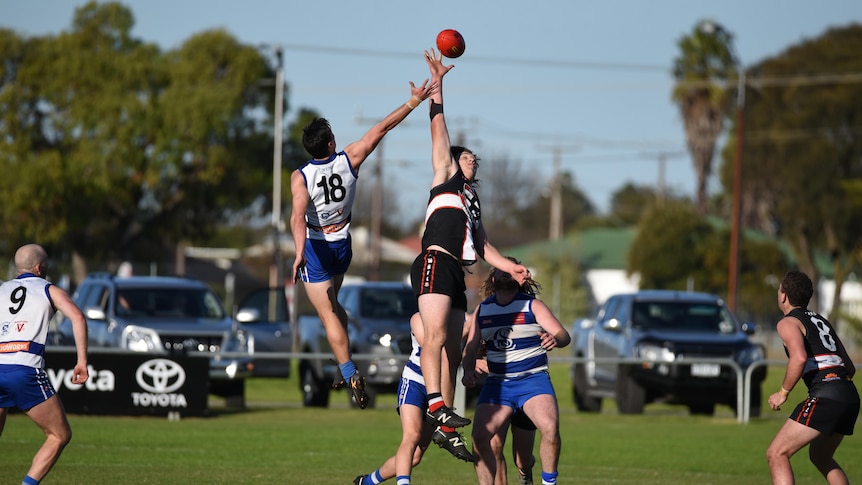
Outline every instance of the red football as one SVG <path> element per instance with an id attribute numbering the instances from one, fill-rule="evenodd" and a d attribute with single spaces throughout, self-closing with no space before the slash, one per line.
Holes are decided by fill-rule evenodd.
<path id="1" fill-rule="evenodd" d="M 456 58 L 462 55 L 465 50 L 465 42 L 463 36 L 457 31 L 453 29 L 447 29 L 442 31 L 437 35 L 436 42 L 437 46 L 442 55 L 449 58 Z"/>

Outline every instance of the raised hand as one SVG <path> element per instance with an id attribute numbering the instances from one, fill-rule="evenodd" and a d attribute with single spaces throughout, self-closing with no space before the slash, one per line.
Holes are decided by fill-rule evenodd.
<path id="1" fill-rule="evenodd" d="M 442 62 L 443 54 L 438 54 L 432 47 L 429 51 L 425 51 L 425 58 L 431 73 L 432 82 L 442 80 L 443 76 L 451 70 L 455 65 L 444 66 Z"/>

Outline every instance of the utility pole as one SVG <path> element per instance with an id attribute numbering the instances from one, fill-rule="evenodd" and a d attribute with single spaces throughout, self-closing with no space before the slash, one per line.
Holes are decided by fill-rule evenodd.
<path id="1" fill-rule="evenodd" d="M 725 29 L 723 25 L 707 20 L 700 25 L 700 31 L 707 35 L 714 35 L 723 34 L 727 39 L 727 47 L 730 51 L 734 62 L 737 76 L 736 125 L 736 146 L 733 171 L 731 228 L 729 256 L 727 302 L 729 308 L 732 312 L 737 312 L 738 283 L 740 268 L 740 249 L 742 208 L 741 197 L 742 163 L 744 140 L 746 69 L 733 42 L 733 35 Z"/>
<path id="2" fill-rule="evenodd" d="M 281 214 L 282 170 L 282 141 L 283 135 L 282 131 L 284 79 L 283 64 L 283 52 L 281 46 L 277 45 L 273 47 L 277 61 L 275 87 L 273 165 L 272 219 L 271 220 L 273 245 L 273 258 L 269 284 L 270 288 L 276 288 L 282 286 L 284 281 L 283 272 L 283 261 L 281 247 L 281 235 L 284 227 Z M 269 317 L 271 321 L 275 321 L 277 317 L 275 294 L 270 296 Z"/>
<path id="3" fill-rule="evenodd" d="M 742 211 L 741 200 L 742 161 L 744 143 L 745 79 L 745 69 L 737 57 L 738 74 L 737 121 L 736 145 L 734 162 L 732 212 L 728 290 L 728 305 L 731 311 L 736 312 L 737 308 L 738 286 L 738 279 L 740 271 L 740 265 L 741 215 Z"/>
<path id="4" fill-rule="evenodd" d="M 657 158 L 658 164 L 658 172 L 656 186 L 656 203 L 658 207 L 663 207 L 667 197 L 666 168 L 666 164 L 669 159 L 682 157 L 687 155 L 687 152 L 681 151 L 674 151 L 670 152 L 664 151 L 660 151 L 656 153 L 652 152 L 645 152 L 641 155 L 646 158 Z"/>
<path id="5" fill-rule="evenodd" d="M 549 239 L 553 241 L 557 241 L 561 239 L 563 222 L 562 221 L 562 211 L 560 171 L 561 156 L 559 147 L 554 147 L 553 152 L 553 177 L 551 183 L 552 189 L 551 193 L 550 208 Z"/>
<path id="6" fill-rule="evenodd" d="M 667 154 L 661 151 L 658 158 L 658 169 L 657 192 L 657 205 L 663 208 L 666 197 L 666 182 L 665 178 Z"/>
<path id="7" fill-rule="evenodd" d="M 380 276 L 380 272 L 382 245 L 382 230 L 383 186 L 382 187 L 384 158 L 384 139 L 380 140 L 375 150 L 377 154 L 374 169 L 373 167 L 374 187 L 371 197 L 371 215 L 369 241 L 369 249 L 370 255 L 368 273 L 368 279 L 372 281 L 377 281 Z M 376 124 L 380 120 L 364 117 L 358 114 L 355 118 L 355 122 L 359 124 Z M 408 124 L 406 121 L 402 121 L 398 126 L 404 126 Z"/>
<path id="8" fill-rule="evenodd" d="M 374 167 L 374 188 L 371 197 L 371 226 L 369 276 L 370 281 L 378 281 L 380 276 L 381 250 L 381 233 L 383 194 L 382 185 L 382 174 L 384 158 L 383 141 L 382 139 L 376 148 L 377 152 L 376 163 Z"/>
<path id="9" fill-rule="evenodd" d="M 563 230 L 562 191 L 560 169 L 562 153 L 564 148 L 559 145 L 554 145 L 550 146 L 540 146 L 539 149 L 550 150 L 553 155 L 553 170 L 551 184 L 550 210 L 549 231 L 549 240 L 556 242 L 562 238 Z M 559 265 L 556 265 L 553 277 L 553 285 L 552 308 L 554 314 L 560 315 L 561 301 L 561 277 L 559 269 Z M 574 151 L 578 150 L 578 146 L 572 146 L 565 149 L 568 151 Z"/>
<path id="10" fill-rule="evenodd" d="M 562 151 L 574 152 L 580 148 L 576 146 L 564 147 L 557 145 L 551 146 L 543 146 L 537 147 L 541 150 L 551 150 L 553 157 L 553 170 L 551 182 L 549 237 L 550 241 L 557 241 L 561 239 L 564 231 L 563 226 L 562 196 L 561 173 L 560 167 L 561 163 Z"/>

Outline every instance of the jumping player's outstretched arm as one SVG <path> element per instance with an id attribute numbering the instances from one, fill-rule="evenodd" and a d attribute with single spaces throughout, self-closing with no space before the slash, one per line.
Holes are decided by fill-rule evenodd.
<path id="1" fill-rule="evenodd" d="M 354 170 L 358 170 L 360 166 L 376 147 L 385 135 L 405 119 L 414 109 L 431 95 L 434 85 L 426 79 L 419 87 L 410 82 L 411 92 L 411 98 L 405 103 L 399 106 L 365 133 L 362 138 L 346 146 L 344 150 L 347 154 Z"/>
<path id="2" fill-rule="evenodd" d="M 530 276 L 529 270 L 521 264 L 515 263 L 501 254 L 489 241 L 483 225 L 480 220 L 477 230 L 474 231 L 474 245 L 478 253 L 487 263 L 493 267 L 510 274 L 519 284 L 523 284 L 526 279 Z"/>
<path id="3" fill-rule="evenodd" d="M 431 120 L 432 156 L 432 167 L 434 173 L 432 183 L 432 187 L 438 186 L 453 176 L 458 168 L 457 160 L 453 160 L 450 150 L 450 140 L 443 112 L 442 79 L 455 65 L 443 66 L 442 61 L 442 54 L 436 54 L 433 48 L 429 51 L 425 51 L 425 58 L 431 72 L 431 81 L 434 88 L 430 97 L 429 110 Z"/>

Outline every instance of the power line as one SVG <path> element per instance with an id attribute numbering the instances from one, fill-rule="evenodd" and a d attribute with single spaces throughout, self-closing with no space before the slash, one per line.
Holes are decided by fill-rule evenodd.
<path id="1" fill-rule="evenodd" d="M 670 72 L 672 67 L 646 64 L 594 62 L 547 59 L 513 58 L 478 56 L 470 56 L 470 62 L 482 62 L 529 65 L 547 67 L 605 70 L 630 70 Z M 418 58 L 418 53 L 413 53 L 375 49 L 365 49 L 342 47 L 299 44 L 283 44 L 284 48 L 288 50 L 302 51 L 338 55 L 353 55 L 413 59 Z"/>
<path id="2" fill-rule="evenodd" d="M 664 65 L 651 64 L 581 61 L 574 60 L 479 56 L 471 56 L 469 62 L 513 64 L 555 68 L 601 70 L 634 71 L 664 72 L 672 76 L 672 64 Z M 797 85 L 851 84 L 862 82 L 862 72 L 849 72 L 847 73 L 836 73 L 810 74 L 759 78 L 750 76 L 748 85 L 763 87 Z M 355 55 L 379 57 L 413 59 L 417 58 L 418 53 L 375 49 L 369 49 L 301 44 L 282 44 L 285 50 L 301 51 L 337 55 Z M 716 81 L 700 80 L 688 80 L 675 83 L 679 85 L 688 85 L 695 86 L 712 84 Z M 728 84 L 737 82 L 737 77 L 725 79 Z"/>

